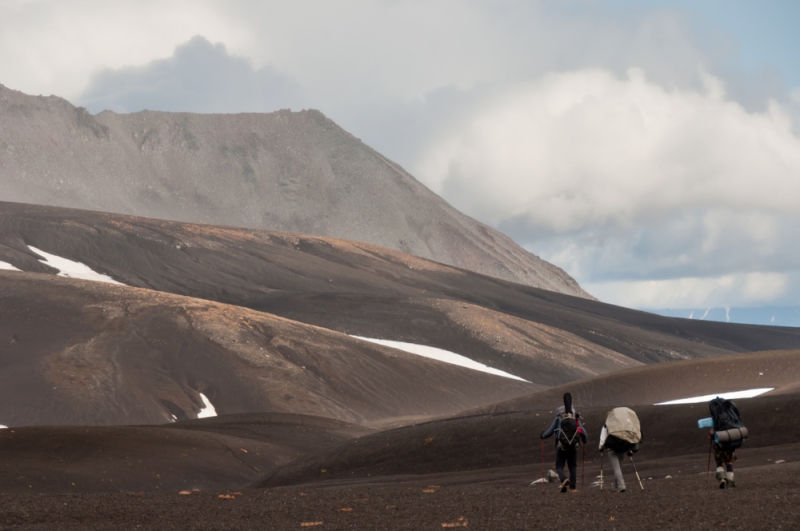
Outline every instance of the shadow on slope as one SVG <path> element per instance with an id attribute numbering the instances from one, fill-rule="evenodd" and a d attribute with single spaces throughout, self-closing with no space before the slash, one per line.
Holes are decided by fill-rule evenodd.
<path id="1" fill-rule="evenodd" d="M 296 484 L 360 481 L 411 481 L 418 475 L 440 474 L 436 480 L 447 483 L 484 481 L 516 473 L 506 469 L 523 467 L 528 477 L 539 475 L 530 466 L 540 462 L 542 449 L 539 435 L 552 421 L 554 409 L 562 403 L 563 393 L 569 391 L 583 416 L 590 438 L 586 453 L 590 474 L 595 474 L 599 466 L 597 443 L 606 412 L 616 406 L 633 406 L 641 421 L 644 438 L 637 461 L 644 462 L 645 471 L 655 462 L 667 459 L 675 466 L 708 449 L 705 432 L 696 427 L 696 419 L 709 416 L 707 403 L 654 407 L 653 402 L 758 387 L 777 387 L 775 394 L 736 401 L 751 435 L 741 455 L 761 456 L 760 450 L 794 443 L 791 448 L 781 450 L 787 458 L 800 458 L 800 427 L 788 421 L 797 401 L 796 387 L 800 380 L 800 351 L 757 353 L 655 365 L 622 371 L 543 391 L 468 414 L 369 435 L 326 450 L 280 468 L 258 485 L 266 487 Z M 552 438 L 544 444 L 548 466 L 554 459 Z M 763 463 L 754 458 L 744 464 L 754 466 Z"/>
<path id="2" fill-rule="evenodd" d="M 554 403 L 558 403 L 565 392 L 571 392 L 575 398 L 575 405 L 582 407 L 614 406 L 622 404 L 630 406 L 648 405 L 685 398 L 760 388 L 776 388 L 770 394 L 795 393 L 800 385 L 800 350 L 736 354 L 718 358 L 678 361 L 665 364 L 639 367 L 574 382 L 476 409 L 463 414 L 494 413 L 545 408 Z"/>
<path id="3" fill-rule="evenodd" d="M 286 414 L 248 414 L 189 421 L 167 426 L 83 427 L 27 427 L 0 430 L 0 493 L 61 493 L 139 491 L 196 489 L 215 490 L 238 488 L 276 467 L 304 455 L 369 432 L 367 428 L 330 419 Z"/>
<path id="4" fill-rule="evenodd" d="M 293 485 L 323 486 L 395 482 L 434 482 L 445 484 L 489 482 L 511 477 L 517 482 L 530 481 L 540 476 L 539 466 L 542 461 L 542 448 L 539 435 L 553 419 L 552 411 L 538 410 L 461 417 L 431 422 L 373 434 L 349 441 L 281 467 L 254 485 L 265 488 Z M 635 460 L 642 471 L 662 471 L 666 460 L 670 470 L 694 473 L 705 471 L 705 457 L 709 447 L 705 431 L 696 428 L 696 420 L 709 415 L 705 404 L 635 407 L 642 425 L 644 439 Z M 800 460 L 800 444 L 781 446 L 799 439 L 800 427 L 787 425 L 786 417 L 794 408 L 797 396 L 777 396 L 742 400 L 737 403 L 751 435 L 744 448 L 738 451 L 741 467 L 767 464 L 762 455 L 778 455 L 787 460 Z M 597 440 L 607 408 L 588 408 L 581 411 L 591 438 L 586 450 L 586 474 L 590 481 L 600 470 Z M 544 443 L 546 467 L 551 468 L 554 461 L 554 440 L 550 439 Z"/>

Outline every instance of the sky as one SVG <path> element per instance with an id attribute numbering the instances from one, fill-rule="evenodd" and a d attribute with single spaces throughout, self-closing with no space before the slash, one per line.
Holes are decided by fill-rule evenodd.
<path id="1" fill-rule="evenodd" d="M 799 2 L 792 0 L 651 0 L 394 0 L 192 1 L 0 0 L 0 84 L 31 94 L 59 95 L 94 112 L 151 110 L 228 113 L 315 108 L 407 170 L 458 209 L 505 232 L 526 249 L 564 268 L 589 292 L 606 302 L 637 308 L 800 306 L 800 119 Z"/>

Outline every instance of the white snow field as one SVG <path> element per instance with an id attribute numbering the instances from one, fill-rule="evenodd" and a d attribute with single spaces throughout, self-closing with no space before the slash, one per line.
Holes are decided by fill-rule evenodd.
<path id="1" fill-rule="evenodd" d="M 0 261 L 0 270 L 1 270 L 22 271 L 11 264 L 6 262 Z"/>
<path id="2" fill-rule="evenodd" d="M 737 399 L 752 398 L 773 390 L 775 388 L 759 388 L 755 389 L 745 390 L 740 391 L 706 395 L 680 399 L 654 404 L 657 405 L 665 405 L 688 404 L 707 402 L 717 397 L 728 399 Z"/>
<path id="3" fill-rule="evenodd" d="M 59 270 L 58 276 L 94 281 L 125 285 L 106 275 L 94 271 L 84 264 L 77 262 L 45 252 L 32 246 L 28 246 L 30 250 L 43 257 L 39 261 L 49 266 Z"/>
<path id="4" fill-rule="evenodd" d="M 0 425 L 0 429 L 8 429 L 8 427 L 4 425 Z"/>
<path id="5" fill-rule="evenodd" d="M 530 383 L 529 381 L 509 373 L 489 367 L 464 356 L 448 351 L 430 346 L 387 340 L 367 338 L 358 336 L 350 336 L 357 339 L 383 345 L 413 354 L 451 364 L 495 375 Z"/>
<path id="6" fill-rule="evenodd" d="M 197 414 L 197 418 L 205 418 L 216 417 L 217 415 L 215 408 L 205 395 L 203 393 L 199 393 L 205 407 L 200 410 L 201 411 Z"/>

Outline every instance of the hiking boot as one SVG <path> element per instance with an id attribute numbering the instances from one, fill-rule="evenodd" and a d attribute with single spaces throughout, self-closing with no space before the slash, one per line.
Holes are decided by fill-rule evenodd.
<path id="1" fill-rule="evenodd" d="M 735 481 L 733 480 L 726 480 L 726 488 L 735 488 Z"/>
<path id="2" fill-rule="evenodd" d="M 727 480 L 725 479 L 721 479 L 719 483 L 719 488 L 721 489 L 725 489 L 726 487 Z"/>
<path id="3" fill-rule="evenodd" d="M 562 481 L 560 491 L 562 493 L 566 493 L 568 489 L 569 485 L 569 479 L 566 479 Z"/>

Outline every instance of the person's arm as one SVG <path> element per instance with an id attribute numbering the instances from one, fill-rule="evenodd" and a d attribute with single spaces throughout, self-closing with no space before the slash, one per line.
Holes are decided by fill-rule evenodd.
<path id="1" fill-rule="evenodd" d="M 599 445 L 599 450 L 602 451 L 604 450 L 604 444 L 608 436 L 607 427 L 604 425 L 601 431 Z"/>
<path id="2" fill-rule="evenodd" d="M 553 435 L 553 434 L 556 429 L 558 422 L 558 417 L 555 417 L 549 428 L 540 434 L 540 439 L 544 439 L 548 438 Z"/>
<path id="3" fill-rule="evenodd" d="M 588 440 L 588 434 L 585 427 L 582 423 L 580 419 L 580 418 L 577 419 L 577 423 L 579 430 L 579 431 L 583 444 L 586 444 Z"/>

